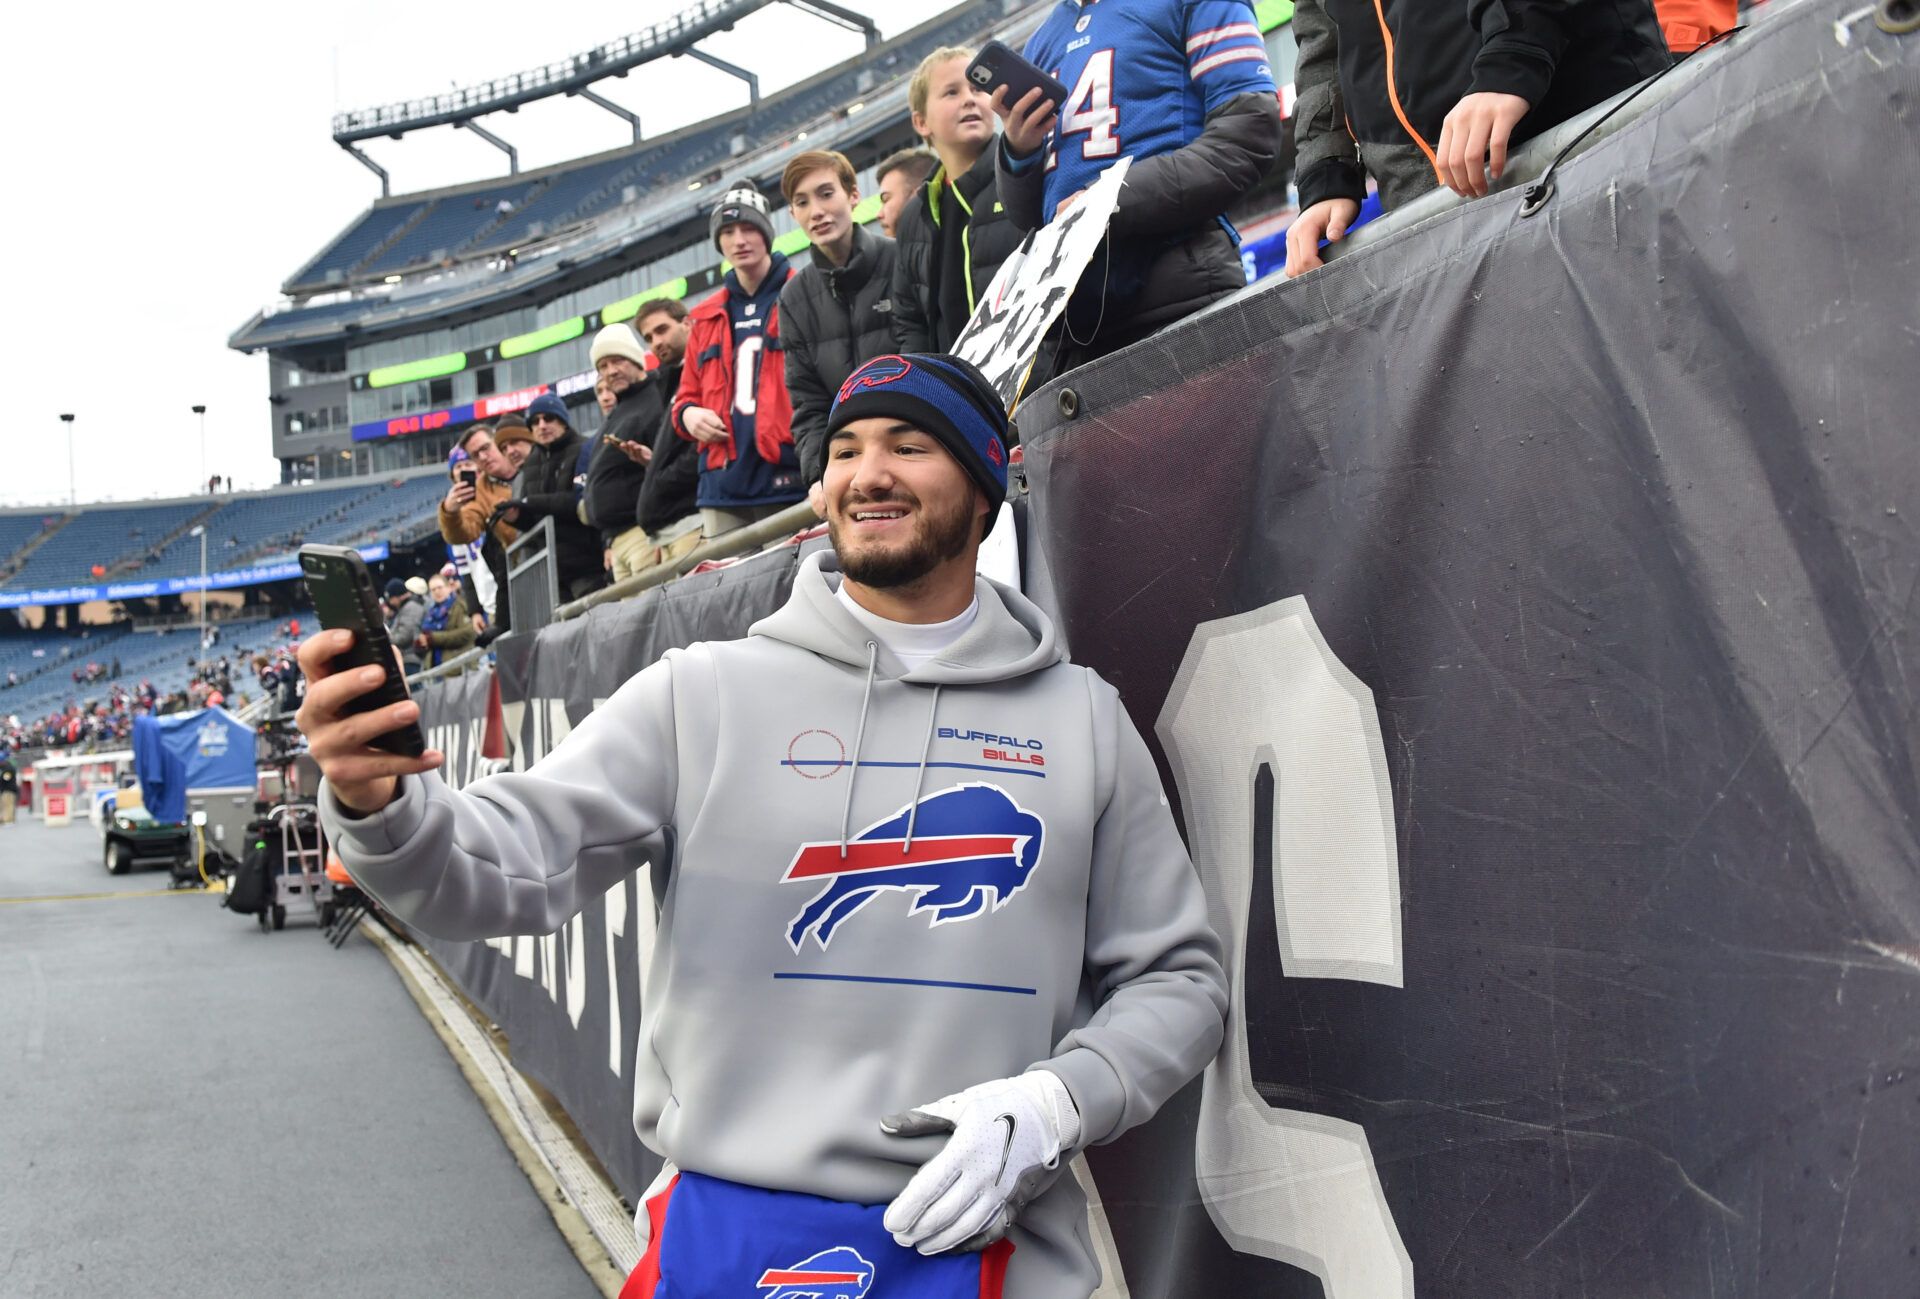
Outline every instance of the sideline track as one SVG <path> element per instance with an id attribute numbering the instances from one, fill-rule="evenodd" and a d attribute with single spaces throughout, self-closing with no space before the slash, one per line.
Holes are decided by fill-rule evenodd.
<path id="1" fill-rule="evenodd" d="M 285 931 L 268 934 L 198 890 L 199 904 L 156 900 L 164 873 L 106 874 L 97 833 L 84 824 L 56 831 L 25 821 L 0 828 L 0 898 L 38 904 L 0 906 L 0 1290 L 9 1299 L 80 1299 L 102 1294 L 138 1294 L 144 1299 L 248 1299 L 279 1292 L 376 1299 L 399 1295 L 528 1295 L 546 1299 L 590 1299 L 607 1291 L 553 1227 L 552 1212 L 498 1138 L 460 1069 L 421 1027 L 388 960 L 370 943 L 350 942 L 339 952 L 320 941 L 309 913 L 294 912 Z"/>

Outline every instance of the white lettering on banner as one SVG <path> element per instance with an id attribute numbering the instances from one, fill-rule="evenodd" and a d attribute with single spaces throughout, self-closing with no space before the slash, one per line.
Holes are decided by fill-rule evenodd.
<path id="1" fill-rule="evenodd" d="M 1029 236 L 1020 249 L 1005 260 L 952 350 L 981 370 L 1011 408 L 1017 401 L 1047 328 L 1059 316 L 1101 242 L 1118 201 L 1131 158 L 1122 158 L 1106 169 L 1064 214 Z"/>
<path id="2" fill-rule="evenodd" d="M 613 885 L 606 895 L 605 945 L 609 1028 L 609 1068 L 616 1077 L 622 1076 L 623 1056 L 622 1020 L 617 975 L 617 938 L 625 935 L 630 908 L 628 883 L 624 880 Z"/>
<path id="3" fill-rule="evenodd" d="M 586 1006 L 587 994 L 587 979 L 584 967 L 584 913 L 576 913 L 566 927 L 565 957 L 566 1008 L 572 1026 L 577 1031 Z"/>
<path id="4" fill-rule="evenodd" d="M 1235 1251 L 1287 1262 L 1319 1276 L 1327 1299 L 1413 1299 L 1412 1265 L 1384 1196 L 1365 1131 L 1356 1123 L 1270 1105 L 1255 1087 L 1247 1038 L 1246 947 L 1254 866 L 1255 782 L 1263 764 L 1273 777 L 1272 888 L 1282 971 L 1286 977 L 1339 978 L 1403 987 L 1399 866 L 1386 755 L 1371 691 L 1329 650 L 1302 596 L 1197 627 L 1156 726 L 1181 795 L 1193 855 L 1208 896 L 1209 917 L 1229 958 L 1231 1012 L 1223 1050 L 1205 1071 L 1196 1145 L 1196 1179 L 1209 1216 Z"/>

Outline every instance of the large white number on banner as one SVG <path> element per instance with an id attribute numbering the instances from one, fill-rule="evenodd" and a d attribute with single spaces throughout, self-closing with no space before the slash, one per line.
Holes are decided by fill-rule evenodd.
<path id="1" fill-rule="evenodd" d="M 1203 624 L 1195 632 L 1155 728 L 1175 773 L 1194 857 L 1208 895 L 1209 917 L 1226 948 L 1233 1006 L 1222 1051 L 1205 1073 L 1196 1147 L 1196 1179 L 1211 1219 L 1235 1251 L 1284 1261 L 1319 1276 L 1327 1299 L 1412 1299 L 1412 1265 L 1387 1206 L 1364 1129 L 1351 1122 L 1268 1105 L 1252 1079 L 1245 1010 L 1248 926 L 1254 865 L 1255 781 L 1264 764 L 1274 781 L 1272 892 L 1282 969 L 1287 977 L 1340 978 L 1403 987 L 1399 876 L 1391 790 L 1372 692 L 1330 652 L 1303 597 L 1295 596 L 1253 612 Z"/>

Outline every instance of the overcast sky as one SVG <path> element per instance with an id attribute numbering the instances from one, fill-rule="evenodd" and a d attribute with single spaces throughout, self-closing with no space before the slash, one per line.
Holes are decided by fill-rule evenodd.
<path id="1" fill-rule="evenodd" d="M 686 6 L 667 0 L 602 5 L 346 0 L 296 7 L 220 2 L 181 7 L 113 1 L 106 5 L 16 6 L 0 26 L 12 55 L 0 92 L 8 123 L 4 333 L 0 331 L 0 377 L 12 408 L 0 506 L 66 502 L 69 449 L 59 414 L 75 413 L 74 481 L 81 502 L 188 494 L 211 473 L 231 474 L 238 487 L 278 482 L 269 436 L 266 359 L 228 350 L 227 336 L 276 295 L 278 285 L 378 196 L 378 180 L 330 141 L 331 114 L 424 95 L 536 66 L 644 27 Z M 765 94 L 859 53 L 860 37 L 779 4 L 704 44 L 713 54 L 758 71 Z M 648 135 L 744 104 L 745 84 L 691 59 L 658 61 L 596 88 L 639 112 Z M 523 170 L 619 146 L 631 139 L 624 122 L 580 100 L 557 99 L 482 122 L 518 147 Z M 391 173 L 395 194 L 505 174 L 505 156 L 467 132 L 441 128 L 366 148 Z M 869 14 L 890 37 L 952 6 L 953 0 L 840 0 Z M 193 404 L 206 404 L 206 474 Z"/>

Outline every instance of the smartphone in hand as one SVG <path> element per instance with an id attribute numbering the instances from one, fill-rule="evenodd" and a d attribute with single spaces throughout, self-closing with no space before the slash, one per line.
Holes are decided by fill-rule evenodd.
<path id="1" fill-rule="evenodd" d="M 355 639 L 349 649 L 334 658 L 330 666 L 335 673 L 380 665 L 387 676 L 383 684 L 351 701 L 346 710 L 352 713 L 372 711 L 407 699 L 410 695 L 383 620 L 370 573 L 362 557 L 352 548 L 317 544 L 303 545 L 298 554 L 308 591 L 323 628 L 351 630 Z M 428 747 L 417 720 L 370 740 L 371 746 L 407 757 L 420 757 Z"/>
<path id="2" fill-rule="evenodd" d="M 998 40 L 992 40 L 985 44 L 968 67 L 966 77 L 980 90 L 989 94 L 1002 87 L 1007 88 L 1006 103 L 1011 108 L 1036 86 L 1042 90 L 1041 100 L 1051 100 L 1057 110 L 1064 107 L 1069 93 L 1065 85 Z"/>

